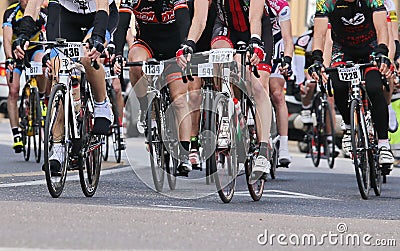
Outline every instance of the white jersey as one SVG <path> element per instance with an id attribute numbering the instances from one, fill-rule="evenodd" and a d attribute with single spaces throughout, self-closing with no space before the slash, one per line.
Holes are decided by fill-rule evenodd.
<path id="1" fill-rule="evenodd" d="M 96 1 L 94 0 L 59 0 L 60 5 L 72 12 L 83 14 L 86 14 L 96 12 Z M 109 5 L 113 2 L 115 1 L 113 0 L 108 0 Z"/>

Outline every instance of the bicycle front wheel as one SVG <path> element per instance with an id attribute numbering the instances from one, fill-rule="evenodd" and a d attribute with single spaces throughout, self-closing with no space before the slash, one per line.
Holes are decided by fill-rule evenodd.
<path id="1" fill-rule="evenodd" d="M 150 106 L 147 112 L 147 140 L 148 148 L 150 155 L 150 161 L 153 180 L 155 187 L 158 192 L 162 192 L 164 181 L 164 151 L 165 153 L 164 145 L 162 139 L 162 132 L 160 102 L 158 98 L 154 97 L 151 101 Z"/>
<path id="2" fill-rule="evenodd" d="M 245 169 L 246 181 L 249 193 L 251 197 L 254 201 L 258 201 L 262 198 L 265 182 L 266 176 L 263 176 L 254 181 L 252 178 L 252 171 L 257 155 L 256 151 L 258 150 L 259 145 L 257 132 L 256 117 L 256 110 L 254 105 L 249 99 L 246 113 L 246 122 L 249 134 L 249 139 L 250 139 L 248 152 L 248 156 L 245 162 Z"/>
<path id="3" fill-rule="evenodd" d="M 67 174 L 69 141 L 69 132 L 68 128 L 64 128 L 64 120 L 65 90 L 63 86 L 57 83 L 53 88 L 49 100 L 48 110 L 45 123 L 44 138 L 44 161 L 43 168 L 45 172 L 47 186 L 50 194 L 55 198 L 60 196 L 64 188 L 66 178 Z M 49 158 L 55 154 L 63 154 L 60 173 L 56 174 L 50 169 Z M 54 148 L 64 149 L 64 151 L 55 152 Z"/>
<path id="4" fill-rule="evenodd" d="M 211 158 L 214 163 L 211 166 L 211 171 L 213 174 L 219 196 L 224 203 L 228 203 L 232 200 L 234 193 L 236 182 L 236 177 L 238 173 L 238 167 L 236 147 L 236 135 L 235 114 L 233 110 L 233 105 L 228 97 L 222 96 L 216 100 L 216 110 L 212 112 L 212 124 L 214 127 L 212 131 L 217 133 L 217 143 L 214 154 Z"/>
<path id="5" fill-rule="evenodd" d="M 369 191 L 371 187 L 370 178 L 370 167 L 368 159 L 368 145 L 366 142 L 368 141 L 365 124 L 364 116 L 361 114 L 359 105 L 357 100 L 352 100 L 350 108 L 351 137 L 352 145 L 352 152 L 353 162 L 355 169 L 358 187 L 362 198 L 367 200 L 368 198 Z"/>
<path id="6" fill-rule="evenodd" d="M 321 112 L 322 107 L 321 102 L 320 95 L 318 95 L 314 98 L 311 115 L 316 118 L 316 124 L 311 126 L 309 134 L 309 149 L 312 160 L 315 167 L 318 167 L 320 162 L 321 156 L 321 131 L 323 130 L 322 119 L 322 110 Z"/>
<path id="7" fill-rule="evenodd" d="M 28 134 L 30 115 L 30 98 L 28 94 L 30 94 L 30 88 L 28 84 L 26 84 L 22 92 L 20 104 L 19 109 L 19 115 L 20 121 L 19 125 L 21 129 L 21 133 L 23 145 L 22 149 L 24 158 L 25 161 L 29 161 L 30 155 L 30 140 Z"/>
<path id="8" fill-rule="evenodd" d="M 81 140 L 82 144 L 81 149 L 81 154 L 79 154 L 79 160 L 80 164 L 79 173 L 81 187 L 83 192 L 86 197 L 92 197 L 95 193 L 98 186 L 102 162 L 101 149 L 102 144 L 101 140 L 101 136 L 97 135 L 92 135 L 91 131 L 94 123 L 94 104 L 90 98 L 90 94 L 86 93 L 85 105 L 83 108 L 83 117 L 81 127 Z"/>
<path id="9" fill-rule="evenodd" d="M 108 160 L 109 150 L 109 137 L 108 135 L 104 135 L 103 137 L 102 135 L 102 157 L 104 161 L 107 161 Z"/>
<path id="10" fill-rule="evenodd" d="M 325 155 L 327 158 L 328 164 L 331 169 L 334 167 L 335 160 L 336 156 L 335 147 L 336 149 L 335 140 L 335 133 L 333 117 L 331 110 L 330 104 L 326 102 L 325 109 L 325 121 L 324 126 L 325 124 L 324 131 L 324 137 L 323 137 L 325 148 Z M 331 142 L 328 142 L 327 139 L 328 135 L 332 138 Z M 327 128 L 328 124 L 330 127 L 330 132 L 329 134 Z M 331 143 L 332 147 L 332 148 L 329 147 L 329 143 Z"/>
<path id="11" fill-rule="evenodd" d="M 112 105 L 112 109 L 114 116 L 114 121 L 112 131 L 112 139 L 114 154 L 116 162 L 119 163 L 121 162 L 121 154 L 122 150 L 121 141 L 121 136 L 119 120 L 118 106 L 116 100 L 116 95 L 115 90 L 111 88 L 110 93 L 110 98 Z"/>
<path id="12" fill-rule="evenodd" d="M 31 113 L 32 127 L 31 126 L 32 133 L 33 148 L 34 150 L 35 160 L 38 164 L 39 163 L 41 158 L 42 134 L 42 109 L 40 105 L 40 99 L 38 91 L 35 87 L 31 92 Z"/>

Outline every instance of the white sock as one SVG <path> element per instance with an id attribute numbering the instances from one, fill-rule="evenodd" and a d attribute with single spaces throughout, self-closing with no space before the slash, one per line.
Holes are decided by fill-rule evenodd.
<path id="1" fill-rule="evenodd" d="M 312 104 L 310 104 L 306 106 L 304 105 L 302 105 L 303 110 L 309 110 L 312 106 Z"/>
<path id="2" fill-rule="evenodd" d="M 332 138 L 333 140 L 332 136 L 327 136 L 326 140 L 327 138 L 327 141 L 332 142 Z"/>
<path id="3" fill-rule="evenodd" d="M 288 136 L 280 136 L 280 149 L 286 149 L 287 151 L 288 147 Z"/>
<path id="4" fill-rule="evenodd" d="M 389 127 L 391 130 L 395 130 L 396 128 L 397 122 L 396 113 L 392 107 L 391 103 L 389 106 L 388 104 L 389 118 Z"/>
<path id="5" fill-rule="evenodd" d="M 387 139 L 379 139 L 378 142 L 378 149 L 380 149 L 382 147 L 386 147 L 387 149 L 391 149 L 390 148 L 389 140 Z"/>

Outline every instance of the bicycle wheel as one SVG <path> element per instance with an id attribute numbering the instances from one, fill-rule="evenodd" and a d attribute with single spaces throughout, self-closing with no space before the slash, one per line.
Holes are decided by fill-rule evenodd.
<path id="1" fill-rule="evenodd" d="M 92 135 L 91 131 L 93 126 L 94 120 L 94 106 L 93 102 L 90 97 L 90 93 L 87 91 L 85 94 L 84 104 L 82 115 L 82 122 L 80 130 L 81 142 L 81 152 L 79 155 L 79 174 L 81 187 L 83 192 L 86 197 L 92 197 L 95 193 L 98 186 L 101 168 L 102 161 L 101 150 L 101 136 L 97 135 Z"/>
<path id="2" fill-rule="evenodd" d="M 165 170 L 167 174 L 167 179 L 170 190 L 175 190 L 176 186 L 176 180 L 177 168 L 179 163 L 178 159 L 179 143 L 177 140 L 178 138 L 176 126 L 176 118 L 173 109 L 168 109 L 164 117 L 169 119 L 161 118 L 163 122 L 163 131 L 166 135 L 163 135 L 164 155 L 164 160 Z M 161 107 L 164 111 L 167 104 L 163 103 Z"/>
<path id="3" fill-rule="evenodd" d="M 121 143 L 121 139 L 119 119 L 118 104 L 117 106 L 115 90 L 111 87 L 110 94 L 110 100 L 112 104 L 112 109 L 114 116 L 114 121 L 112 131 L 112 139 L 114 154 L 117 163 L 121 163 L 121 154 L 122 148 Z"/>
<path id="4" fill-rule="evenodd" d="M 49 100 L 48 110 L 45 123 L 44 138 L 44 162 L 43 166 L 45 172 L 47 187 L 51 196 L 55 198 L 60 196 L 64 188 L 66 178 L 69 155 L 69 140 L 65 140 L 70 137 L 68 128 L 64 128 L 64 114 L 65 90 L 63 86 L 59 84 L 53 85 L 53 88 Z M 63 162 L 61 166 L 61 175 L 53 175 L 50 169 L 49 158 L 53 153 L 54 144 L 60 144 L 64 147 L 65 151 L 59 154 L 64 154 Z"/>
<path id="5" fill-rule="evenodd" d="M 40 103 L 40 99 L 38 91 L 38 89 L 34 88 L 31 91 L 31 107 L 32 133 L 32 137 L 31 135 L 32 140 L 35 158 L 35 162 L 39 163 L 41 158 L 42 138 L 42 128 L 41 124 L 42 120 L 42 113 Z"/>
<path id="6" fill-rule="evenodd" d="M 321 116 L 322 114 L 321 110 L 322 106 L 320 98 L 320 94 L 314 98 L 311 114 L 316 117 L 316 124 L 311 126 L 310 128 L 309 135 L 309 149 L 312 160 L 315 167 L 318 167 L 320 162 L 321 154 L 321 132 L 323 129 L 322 120 Z"/>
<path id="7" fill-rule="evenodd" d="M 272 150 L 273 150 L 272 156 L 270 161 L 271 165 L 271 168 L 270 173 L 271 179 L 276 179 L 276 169 L 278 165 L 278 154 L 280 142 L 279 139 L 273 146 Z"/>
<path id="8" fill-rule="evenodd" d="M 102 135 L 102 157 L 104 161 L 107 161 L 108 160 L 109 150 L 109 137 L 108 135 L 104 135 L 103 137 Z"/>
<path id="9" fill-rule="evenodd" d="M 211 132 L 216 132 L 217 136 L 217 145 L 213 155 L 209 158 L 214 162 L 211 166 L 211 172 L 213 175 L 219 196 L 224 203 L 229 203 L 233 198 L 236 182 L 236 177 L 238 173 L 238 168 L 236 146 L 236 135 L 235 114 L 233 108 L 233 104 L 230 104 L 230 98 L 223 96 L 216 99 L 216 110 L 212 112 L 212 126 L 214 126 Z"/>
<path id="10" fill-rule="evenodd" d="M 251 180 L 252 170 L 255 161 L 257 157 L 257 152 L 259 143 L 258 140 L 257 130 L 256 123 L 256 111 L 253 104 L 249 99 L 246 113 L 246 122 L 250 137 L 249 147 L 248 152 L 248 156 L 245 163 L 245 170 L 246 180 L 247 186 L 251 197 L 254 201 L 258 201 L 262 198 L 265 182 L 266 177 L 261 177 L 254 182 Z"/>
<path id="11" fill-rule="evenodd" d="M 19 111 L 19 117 L 20 121 L 19 126 L 21 130 L 21 134 L 23 145 L 23 150 L 22 148 L 24 159 L 25 161 L 29 161 L 30 157 L 30 140 L 28 135 L 29 124 L 30 114 L 30 97 L 29 99 L 30 92 L 30 88 L 28 84 L 26 84 L 23 89 L 20 102 Z M 30 134 L 32 131 L 29 132 Z"/>
<path id="12" fill-rule="evenodd" d="M 368 158 L 370 166 L 371 174 L 370 172 L 371 186 L 372 187 L 376 196 L 380 196 L 382 187 L 383 179 L 382 172 L 378 161 L 379 157 L 377 151 L 378 142 L 377 133 L 374 127 L 373 135 L 374 136 L 369 139 L 370 140 L 371 150 L 368 151 Z M 372 143 L 371 141 L 372 138 Z"/>
<path id="13" fill-rule="evenodd" d="M 162 139 L 162 130 L 161 119 L 160 100 L 155 96 L 151 101 L 149 108 L 147 112 L 147 142 L 150 155 L 150 161 L 152 173 L 153 180 L 155 187 L 158 192 L 161 192 L 163 188 L 164 178 L 164 145 Z"/>
<path id="14" fill-rule="evenodd" d="M 333 117 L 330 107 L 330 103 L 326 103 L 325 108 L 325 119 L 324 124 L 323 135 L 322 139 L 324 143 L 325 155 L 327 158 L 328 164 L 331 169 L 334 167 L 335 160 L 336 156 L 335 149 L 336 145 L 335 144 L 335 133 Z M 329 135 L 332 139 L 331 143 L 333 146 L 332 150 L 330 148 L 327 139 Z M 328 125 L 329 125 L 331 129 L 331 133 L 328 133 L 327 126 Z"/>
<path id="15" fill-rule="evenodd" d="M 352 150 L 353 162 L 355 169 L 356 176 L 359 189 L 362 199 L 368 199 L 369 191 L 371 187 L 370 178 L 370 168 L 368 158 L 368 146 L 366 143 L 368 139 L 366 133 L 364 116 L 360 113 L 360 109 L 357 100 L 352 100 L 351 105 L 350 114 Z"/>

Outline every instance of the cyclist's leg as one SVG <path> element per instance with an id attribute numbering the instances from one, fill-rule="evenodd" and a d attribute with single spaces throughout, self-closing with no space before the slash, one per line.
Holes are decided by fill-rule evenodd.
<path id="1" fill-rule="evenodd" d="M 118 120 L 120 124 L 121 125 L 122 125 L 122 121 L 124 104 L 124 100 L 122 94 L 122 89 L 120 81 L 116 78 L 117 79 L 113 79 L 112 83 L 116 98 L 116 103 L 118 107 L 118 112 L 119 116 Z"/>
<path id="2" fill-rule="evenodd" d="M 380 164 L 386 164 L 390 165 L 393 164 L 394 160 L 392 153 L 390 151 L 390 147 L 388 139 L 388 108 L 385 97 L 382 87 L 381 75 L 378 70 L 369 70 L 369 72 L 367 68 L 365 75 L 366 85 L 367 92 L 372 104 L 371 108 L 372 116 L 378 136 L 378 147 L 380 152 L 379 161 Z"/>
<path id="3" fill-rule="evenodd" d="M 46 68 L 43 68 L 43 74 L 39 76 L 37 76 L 37 81 L 39 94 L 40 100 L 40 104 L 42 111 L 42 115 L 43 117 L 46 116 L 46 108 L 44 102 L 45 95 L 46 89 L 46 84 L 49 82 L 46 76 L 45 72 Z M 42 59 L 44 55 L 44 50 L 40 49 L 34 52 L 32 56 L 32 61 L 38 62 L 42 62 Z"/>
<path id="4" fill-rule="evenodd" d="M 193 82 L 189 83 L 188 87 L 189 93 L 189 105 L 192 125 L 191 130 L 190 144 L 191 144 L 189 157 L 191 164 L 199 164 L 198 140 L 199 129 L 200 121 L 200 108 L 202 100 L 201 92 L 200 90 L 202 82 L 201 83 L 201 78 L 195 77 Z"/>
<path id="5" fill-rule="evenodd" d="M 173 101 L 172 106 L 175 112 L 177 121 L 178 135 L 180 151 L 179 152 L 180 163 L 178 167 L 178 172 L 186 172 L 191 171 L 192 167 L 189 163 L 189 153 L 191 130 L 192 125 L 190 112 L 189 108 L 189 104 L 187 100 L 187 91 L 188 89 L 187 84 L 184 84 L 181 78 L 180 73 L 174 73 L 167 76 L 167 83 L 169 83 L 170 93 L 172 101 Z"/>
<path id="6" fill-rule="evenodd" d="M 15 67 L 12 73 L 7 70 L 6 79 L 7 77 L 7 82 L 9 90 L 9 93 L 7 101 L 7 107 L 10 123 L 11 128 L 13 135 L 14 140 L 13 147 L 16 153 L 21 153 L 23 146 L 22 140 L 22 136 L 19 130 L 19 124 L 18 111 L 17 102 L 19 97 L 20 81 L 21 69 Z M 10 74 L 13 74 L 13 81 L 14 82 L 10 83 Z"/>
<path id="7" fill-rule="evenodd" d="M 285 79 L 281 76 L 279 77 L 275 75 L 271 74 L 270 81 L 269 80 L 270 95 L 276 111 L 277 122 L 278 130 L 280 136 L 279 157 L 279 162 L 282 164 L 289 164 L 291 161 L 291 159 L 288 148 L 288 111 L 285 99 L 284 89 Z"/>
<path id="8" fill-rule="evenodd" d="M 143 77 L 142 67 L 131 67 L 129 71 L 129 75 L 132 86 L 135 92 L 139 102 L 140 108 L 140 116 L 138 124 L 144 132 L 144 123 L 148 106 L 147 91 L 148 86 L 148 82 L 145 77 Z M 145 61 L 152 57 L 152 52 L 150 48 L 141 40 L 136 40 L 132 46 L 129 51 L 128 57 L 129 61 Z"/>

